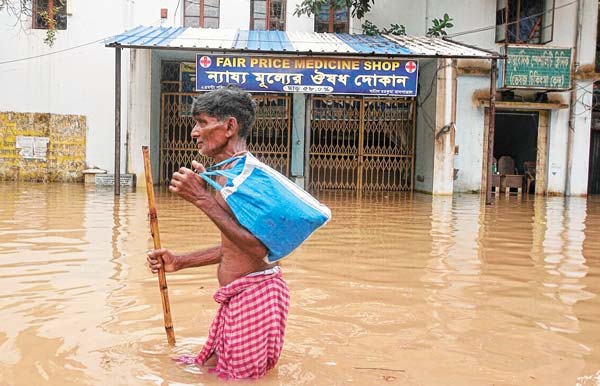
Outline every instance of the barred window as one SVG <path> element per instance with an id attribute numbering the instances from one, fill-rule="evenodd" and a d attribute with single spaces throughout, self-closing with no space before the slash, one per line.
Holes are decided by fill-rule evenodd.
<path id="1" fill-rule="evenodd" d="M 219 28 L 219 23 L 220 7 L 219 0 L 184 0 L 184 26 L 189 27 Z"/>
<path id="2" fill-rule="evenodd" d="M 33 29 L 48 29 L 53 28 L 57 30 L 67 30 L 67 0 L 33 0 L 32 5 L 32 13 Z"/>
<path id="3" fill-rule="evenodd" d="M 497 0 L 496 15 L 496 42 L 531 44 L 544 44 L 553 40 L 553 31 L 555 0 Z"/>
<path id="4" fill-rule="evenodd" d="M 285 31 L 285 0 L 251 0 L 251 7 L 250 30 L 266 30 Z"/>

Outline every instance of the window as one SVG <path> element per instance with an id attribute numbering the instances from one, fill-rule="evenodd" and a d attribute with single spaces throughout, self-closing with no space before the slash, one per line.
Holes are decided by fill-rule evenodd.
<path id="1" fill-rule="evenodd" d="M 347 5 L 341 8 L 335 8 L 332 0 L 331 2 L 322 5 L 319 13 L 315 15 L 315 32 L 324 32 L 347 33 L 349 32 L 349 13 Z"/>
<path id="2" fill-rule="evenodd" d="M 554 18 L 555 0 L 497 0 L 496 23 L 496 42 L 531 44 L 544 44 L 550 42 L 553 38 L 553 26 Z"/>
<path id="3" fill-rule="evenodd" d="M 285 30 L 285 6 L 286 0 L 251 0 L 251 9 L 250 30 L 274 30 L 281 31 Z"/>
<path id="4" fill-rule="evenodd" d="M 219 28 L 219 0 L 184 0 L 184 26 L 189 27 Z"/>
<path id="5" fill-rule="evenodd" d="M 51 29 L 52 27 L 57 30 L 66 30 L 67 26 L 67 0 L 33 0 L 32 5 L 32 11 L 33 29 Z"/>

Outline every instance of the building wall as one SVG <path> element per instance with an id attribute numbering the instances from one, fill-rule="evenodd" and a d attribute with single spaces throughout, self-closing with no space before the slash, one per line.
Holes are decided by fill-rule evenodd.
<path id="1" fill-rule="evenodd" d="M 83 177 L 82 172 L 85 167 L 86 129 L 86 117 L 78 115 L 67 115 L 43 113 L 28 113 L 0 112 L 0 176 L 0 180 L 43 181 L 61 181 L 66 182 L 81 181 Z M 45 146 L 25 145 L 25 140 L 45 143 Z"/>
<path id="2" fill-rule="evenodd" d="M 104 48 L 103 39 L 139 25 L 157 25 L 160 21 L 160 8 L 166 6 L 176 9 L 177 0 L 148 0 L 143 2 L 112 0 L 89 2 L 81 0 L 70 0 L 71 14 L 68 18 L 67 30 L 57 32 L 57 40 L 52 48 L 43 43 L 46 30 L 30 30 L 31 20 L 26 20 L 22 29 L 15 23 L 15 19 L 4 11 L 0 13 L 0 62 L 41 55 L 45 56 L 0 65 L 0 81 L 3 91 L 0 95 L 0 107 L 6 111 L 82 115 L 87 121 L 86 163 L 88 167 L 98 167 L 112 172 L 114 161 L 114 80 L 115 56 L 114 49 Z M 122 58 L 123 105 L 122 114 L 122 143 L 126 142 L 127 112 L 127 87 L 129 83 L 129 56 L 126 52 Z M 125 166 L 126 156 L 123 151 L 121 165 Z"/>
<path id="3" fill-rule="evenodd" d="M 370 12 L 361 20 L 355 18 L 352 20 L 351 33 L 362 33 L 362 24 L 367 20 L 375 24 L 381 29 L 389 28 L 391 24 L 399 24 L 405 26 L 407 34 L 412 35 L 424 35 L 426 31 L 425 26 L 425 17 L 426 1 L 387 0 L 376 0 Z"/>
<path id="4" fill-rule="evenodd" d="M 55 46 L 49 49 L 43 42 L 45 30 L 21 29 L 6 12 L 0 12 L 0 62 L 46 54 L 50 55 L 0 65 L 0 80 L 4 90 L 19 90 L 0 93 L 0 107 L 4 111 L 82 115 L 87 121 L 86 167 L 98 167 L 113 172 L 114 132 L 114 49 L 105 48 L 102 39 L 139 25 L 181 26 L 183 6 L 179 0 L 109 0 L 93 3 L 81 0 L 71 0 L 72 15 L 68 16 L 68 30 L 59 32 Z M 454 40 L 496 50 L 500 47 L 494 41 L 496 0 L 426 0 L 419 2 L 404 0 L 377 0 L 366 18 L 383 28 L 395 23 L 406 25 L 407 34 L 424 35 L 433 18 L 440 18 L 446 11 L 454 20 L 455 27 L 450 30 Z M 148 53 L 125 50 L 123 54 L 122 161 L 122 171 L 141 173 L 143 166 L 137 155 L 139 145 L 150 140 L 157 150 L 158 134 L 157 83 L 160 60 Z M 474 94 L 489 86 L 488 63 L 477 62 L 472 65 L 480 70 L 458 77 L 456 137 L 459 153 L 454 159 L 454 168 L 459 169 L 458 177 L 454 184 L 455 191 L 471 191 L 481 189 L 481 142 L 483 127 L 483 110 L 473 104 Z M 571 194 L 584 194 L 586 187 L 580 172 L 587 168 L 587 159 L 582 155 L 589 149 L 589 125 L 591 113 L 584 105 L 574 121 L 576 136 L 568 136 L 569 113 L 566 109 L 550 113 L 548 180 L 548 190 L 552 193 L 564 193 L 568 185 Z M 435 117 L 435 110 L 428 100 L 418 115 L 417 155 L 415 188 L 432 191 L 433 131 L 427 129 L 426 114 Z M 593 64 L 595 53 L 597 0 L 582 0 L 582 32 L 577 58 L 581 73 Z M 554 39 L 548 46 L 573 47 L 575 40 L 575 28 L 577 20 L 577 3 L 570 0 L 556 0 Z M 250 9 L 249 0 L 225 1 L 221 0 L 221 27 L 247 29 L 249 25 Z M 288 31 L 313 31 L 313 17 L 297 17 L 292 13 L 301 0 L 289 0 L 287 6 L 286 25 Z M 577 88 L 581 90 L 577 100 L 585 101 L 590 89 L 584 78 Z M 421 92 L 433 75 L 424 70 L 421 74 Z M 362 21 L 352 19 L 351 32 L 361 32 Z M 567 93 L 550 94 L 566 102 L 571 99 Z M 168 8 L 168 19 L 160 21 L 160 8 Z M 572 145 L 568 152 L 566 144 L 570 138 Z M 571 173 L 566 172 L 569 163 Z"/>
<path id="5" fill-rule="evenodd" d="M 220 0 L 220 28 L 225 29 L 249 29 L 250 23 L 250 0 L 238 0 L 234 1 Z"/>
<path id="6" fill-rule="evenodd" d="M 483 164 L 484 119 L 485 109 L 477 106 L 473 97 L 473 90 L 489 90 L 489 78 L 481 76 L 459 76 L 457 82 L 457 103 L 455 144 L 458 148 L 458 153 L 455 155 L 454 166 L 458 170 L 456 179 L 454 182 L 454 192 L 464 192 L 479 191 L 481 187 L 481 172 Z"/>
<path id="7" fill-rule="evenodd" d="M 570 171 L 567 183 L 567 194 L 572 195 L 586 195 L 588 191 L 590 144 L 592 117 L 592 113 L 589 107 L 593 105 L 592 97 L 593 93 L 593 81 L 577 81 L 576 85 L 577 101 L 581 101 L 576 106 L 573 118 L 574 125 L 574 129 L 571 133 L 571 146 L 569 155 Z"/>
<path id="8" fill-rule="evenodd" d="M 589 136 L 591 117 L 590 103 L 586 102 L 591 97 L 590 74 L 595 58 L 597 15 L 598 2 L 594 0 L 581 0 L 582 12 L 580 40 L 574 64 L 578 70 L 576 78 L 584 78 L 573 84 L 577 91 L 573 132 L 569 136 L 569 109 L 554 110 L 550 115 L 548 153 L 548 194 L 585 194 L 587 190 L 587 178 L 584 172 L 588 170 Z M 407 0 L 386 0 L 380 9 L 377 1 L 376 9 L 366 17 L 380 27 L 395 23 L 406 25 L 407 34 L 423 35 L 431 24 L 431 19 L 441 17 L 446 11 L 454 20 L 454 27 L 448 31 L 452 39 L 460 42 L 498 51 L 502 45 L 495 43 L 495 0 L 466 0 L 458 2 L 451 0 L 427 0 L 417 5 Z M 474 106 L 474 99 L 489 87 L 489 63 L 462 60 L 461 66 L 475 69 L 458 77 L 456 143 L 459 147 L 459 153 L 455 158 L 454 167 L 460 171 L 454 184 L 455 192 L 481 190 L 482 152 L 484 109 Z M 575 47 L 577 19 L 577 3 L 570 0 L 556 0 L 553 41 L 546 45 L 552 47 Z M 549 93 L 549 98 L 570 104 L 569 92 Z M 418 152 L 418 158 L 427 162 L 430 154 Z M 428 164 L 417 164 L 416 170 L 421 171 L 428 169 Z M 427 146 L 421 143 L 418 149 L 426 150 Z"/>

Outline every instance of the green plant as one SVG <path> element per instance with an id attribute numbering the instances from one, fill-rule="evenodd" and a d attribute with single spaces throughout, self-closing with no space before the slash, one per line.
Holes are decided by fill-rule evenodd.
<path id="1" fill-rule="evenodd" d="M 446 12 L 441 19 L 432 19 L 433 26 L 429 28 L 428 33 L 427 31 L 427 36 L 433 36 L 438 37 L 447 35 L 446 29 L 452 28 L 454 26 L 452 22 L 453 20 Z"/>

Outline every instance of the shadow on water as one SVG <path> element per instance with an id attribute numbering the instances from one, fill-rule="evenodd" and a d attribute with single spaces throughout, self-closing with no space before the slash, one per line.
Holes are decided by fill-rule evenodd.
<path id="1" fill-rule="evenodd" d="M 600 198 L 534 198 L 498 197 L 496 204 L 487 208 L 479 195 L 440 197 L 407 193 L 356 193 L 327 191 L 315 194 L 332 209 L 334 219 L 281 264 L 293 295 L 283 355 L 277 368 L 260 383 L 270 385 L 365 385 L 388 384 L 417 385 L 598 385 L 600 381 L 600 232 Z M 115 199 L 111 190 L 72 184 L 1 183 L 0 188 L 0 318 L 0 385 L 209 385 L 221 383 L 195 366 L 176 365 L 170 357 L 197 353 L 204 341 L 217 307 L 211 297 L 217 287 L 214 267 L 203 267 L 167 275 L 177 346 L 167 346 L 158 283 L 145 264 L 145 251 L 152 246 L 147 219 L 147 198 L 143 189 L 125 190 Z M 161 188 L 156 190 L 162 245 L 181 252 L 217 244 L 218 230 L 193 208 Z"/>

